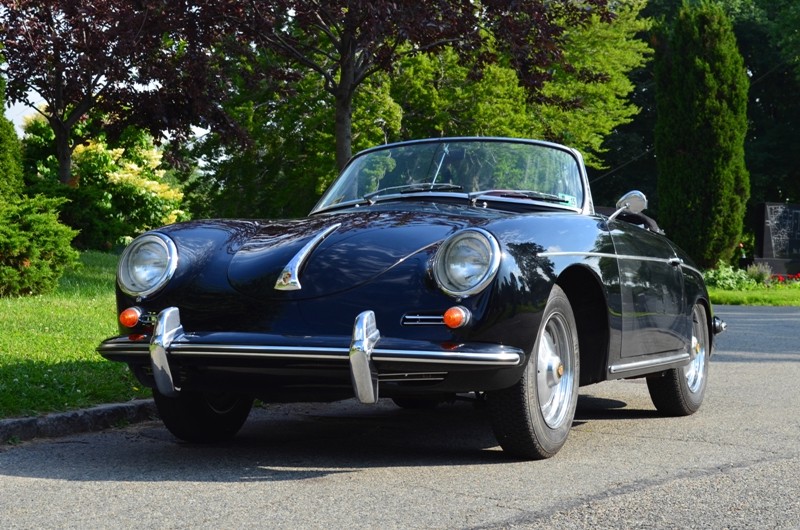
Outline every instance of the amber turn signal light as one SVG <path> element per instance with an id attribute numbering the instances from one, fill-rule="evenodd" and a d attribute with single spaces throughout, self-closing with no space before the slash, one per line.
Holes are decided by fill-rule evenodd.
<path id="1" fill-rule="evenodd" d="M 454 306 L 445 311 L 444 316 L 444 322 L 447 327 L 454 329 L 462 327 L 468 324 L 471 318 L 471 314 L 468 309 L 461 306 Z"/>
<path id="2" fill-rule="evenodd" d="M 136 326 L 139 322 L 142 312 L 140 308 L 136 307 L 132 307 L 126 309 L 120 313 L 119 318 L 119 322 L 125 327 L 132 328 Z"/>

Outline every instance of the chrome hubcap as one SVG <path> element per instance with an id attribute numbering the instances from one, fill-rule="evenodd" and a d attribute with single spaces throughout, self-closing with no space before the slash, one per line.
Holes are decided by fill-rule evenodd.
<path id="1" fill-rule="evenodd" d="M 558 313 L 551 315 L 544 328 L 539 341 L 537 356 L 537 389 L 541 413 L 546 424 L 551 428 L 557 428 L 562 424 L 569 409 L 573 383 L 572 348 L 572 342 L 567 323 L 563 315 Z"/>

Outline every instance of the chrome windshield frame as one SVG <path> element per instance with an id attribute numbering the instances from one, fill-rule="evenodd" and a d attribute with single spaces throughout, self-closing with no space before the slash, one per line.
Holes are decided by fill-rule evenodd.
<path id="1" fill-rule="evenodd" d="M 347 164 L 340 175 L 331 185 L 311 211 L 314 214 L 343 208 L 356 207 L 382 201 L 423 195 L 427 197 L 434 196 L 452 198 L 480 196 L 479 190 L 467 189 L 463 191 L 415 190 L 375 195 L 380 190 L 379 186 L 357 196 L 349 189 L 350 196 L 343 200 L 348 195 L 342 192 L 342 186 L 353 184 L 342 180 L 355 165 L 364 162 L 366 156 L 379 152 L 415 146 L 433 145 L 449 147 L 458 143 L 473 143 L 486 144 L 497 143 L 530 145 L 555 150 L 566 154 L 574 160 L 576 172 L 575 199 L 574 204 L 547 203 L 543 201 L 505 197 L 492 197 L 492 201 L 527 204 L 534 202 L 558 209 L 563 209 L 588 214 L 594 213 L 586 172 L 582 156 L 577 150 L 558 144 L 537 140 L 495 137 L 454 137 L 406 141 L 374 147 L 358 153 Z M 439 184 L 441 165 L 434 165 L 435 175 Z M 433 154 L 439 153 L 441 158 L 441 150 L 435 149 Z"/>

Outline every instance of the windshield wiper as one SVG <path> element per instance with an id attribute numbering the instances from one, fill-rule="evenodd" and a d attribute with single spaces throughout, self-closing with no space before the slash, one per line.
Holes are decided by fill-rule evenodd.
<path id="1" fill-rule="evenodd" d="M 473 192 L 469 194 L 470 201 L 474 203 L 479 198 L 487 195 L 507 198 L 520 198 L 544 201 L 549 202 L 565 204 L 569 203 L 570 201 L 557 195 L 535 191 L 527 190 L 492 189 Z"/>
<path id="2" fill-rule="evenodd" d="M 404 185 L 383 188 L 364 195 L 362 199 L 372 202 L 375 197 L 385 194 L 400 194 L 430 191 L 458 191 L 464 188 L 459 185 L 447 183 L 416 183 Z"/>

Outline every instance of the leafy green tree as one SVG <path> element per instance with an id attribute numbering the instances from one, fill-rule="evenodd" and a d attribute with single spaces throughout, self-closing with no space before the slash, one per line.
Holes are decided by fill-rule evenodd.
<path id="1" fill-rule="evenodd" d="M 485 135 L 533 137 L 569 142 L 588 152 L 600 149 L 600 140 L 614 125 L 625 121 L 637 110 L 626 101 L 632 87 L 626 76 L 630 69 L 646 60 L 650 48 L 634 35 L 648 24 L 637 17 L 644 0 L 630 0 L 616 5 L 614 19 L 590 16 L 584 26 L 572 28 L 563 39 L 563 51 L 570 59 L 552 68 L 552 79 L 543 83 L 541 101 L 532 101 L 529 90 L 506 58 L 478 68 L 477 60 L 469 61 L 451 46 L 436 54 L 396 52 L 400 59 L 391 75 L 376 71 L 364 80 L 355 94 L 352 116 L 352 146 L 356 150 L 384 142 L 417 137 L 448 135 Z M 247 131 L 252 143 L 244 149 L 225 143 L 224 136 L 209 133 L 194 151 L 203 158 L 203 173 L 192 176 L 185 186 L 190 211 L 196 216 L 291 216 L 305 214 L 337 172 L 327 154 L 335 136 L 335 102 L 321 77 L 299 69 L 290 99 L 268 80 L 256 85 L 247 75 L 230 75 L 236 82 L 225 106 L 229 115 Z M 256 57 L 242 57 L 234 72 L 268 72 L 279 56 L 263 49 Z M 565 124 L 557 128 L 552 122 L 560 120 Z"/>
<path id="2" fill-rule="evenodd" d="M 194 216 L 209 217 L 293 217 L 307 214 L 322 192 L 337 174 L 335 163 L 330 154 L 334 133 L 332 103 L 318 76 L 308 75 L 295 83 L 292 98 L 287 98 L 269 82 L 253 85 L 249 80 L 239 77 L 225 106 L 227 112 L 247 133 L 250 143 L 243 148 L 237 144 L 231 144 L 224 135 L 211 132 L 195 143 L 191 155 L 202 160 L 202 171 L 191 175 L 184 187 L 187 195 L 187 206 Z M 353 117 L 354 126 L 353 144 L 358 150 L 397 137 L 401 114 L 399 107 L 390 98 L 386 75 L 376 75 L 363 84 L 355 99 Z M 270 61 L 270 57 L 264 52 L 255 60 Z M 244 69 L 255 67 L 246 61 L 240 67 Z"/>
<path id="3" fill-rule="evenodd" d="M 800 81 L 800 32 L 798 28 L 800 24 L 800 4 L 795 0 L 759 0 L 758 5 L 764 10 L 771 36 L 785 61 L 793 68 L 796 76 Z"/>
<path id="4" fill-rule="evenodd" d="M 759 216 L 759 204 L 766 202 L 781 202 L 800 203 L 800 137 L 797 133 L 797 125 L 800 121 L 800 100 L 795 96 L 800 90 L 800 36 L 796 30 L 800 22 L 800 7 L 796 2 L 780 0 L 754 0 L 755 7 L 750 14 L 737 22 L 735 28 L 743 55 L 752 79 L 748 109 L 750 123 L 746 146 L 747 166 L 750 172 L 751 200 L 746 223 L 756 233 L 761 230 L 763 218 Z"/>
<path id="5" fill-rule="evenodd" d="M 391 91 L 393 99 L 402 106 L 402 138 L 407 139 L 427 137 L 468 135 L 523 136 L 533 137 L 540 136 L 543 130 L 532 118 L 528 110 L 527 94 L 513 69 L 496 64 L 487 66 L 481 77 L 475 78 L 471 75 L 473 68 L 452 49 L 448 48 L 436 54 L 421 54 L 407 58 L 400 63 L 392 80 Z"/>
<path id="6" fill-rule="evenodd" d="M 604 167 L 599 155 L 607 149 L 603 142 L 620 126 L 630 122 L 640 110 L 629 98 L 634 89 L 630 74 L 647 63 L 653 49 L 639 36 L 650 28 L 650 20 L 641 16 L 647 0 L 628 0 L 615 3 L 613 9 L 615 17 L 610 21 L 593 14 L 585 26 L 576 27 L 567 34 L 564 47 L 565 61 L 555 65 L 552 79 L 545 83 L 542 90 L 542 102 L 535 105 L 532 110 L 537 120 L 545 126 L 545 138 L 581 148 L 590 166 Z M 567 102 L 554 106 L 553 101 Z"/>
<path id="7" fill-rule="evenodd" d="M 658 48 L 656 68 L 657 94 L 656 154 L 658 166 L 659 221 L 671 238 L 682 247 L 703 267 L 712 267 L 720 260 L 729 260 L 741 237 L 745 205 L 750 193 L 749 176 L 745 166 L 744 143 L 747 126 L 747 94 L 749 82 L 742 57 L 739 52 L 730 19 L 718 4 L 706 2 L 695 4 L 684 3 L 669 33 L 664 46 Z"/>
<path id="8" fill-rule="evenodd" d="M 442 0 L 422 2 L 397 2 L 393 0 L 324 0 L 320 1 L 290 0 L 255 1 L 244 4 L 236 0 L 209 0 L 208 4 L 219 10 L 218 19 L 229 22 L 231 35 L 241 35 L 248 46 L 252 44 L 283 59 L 269 63 L 268 77 L 291 78 L 308 71 L 321 78 L 323 88 L 333 99 L 335 148 L 337 168 L 341 169 L 351 156 L 353 104 L 357 91 L 367 79 L 378 72 L 389 73 L 404 55 L 438 50 L 450 44 L 463 58 L 478 56 L 477 67 L 494 62 L 498 54 L 503 56 L 533 98 L 550 75 L 552 66 L 563 60 L 562 45 L 567 29 L 585 24 L 595 14 L 606 19 L 612 17 L 607 0 L 495 0 L 483 2 L 464 0 Z"/>
<path id="9" fill-rule="evenodd" d="M 206 52 L 213 42 L 217 42 L 221 25 L 195 3 L 182 0 L 139 0 L 132 2 L 125 0 L 16 0 L 3 2 L 0 11 L 0 37 L 4 47 L 1 51 L 6 61 L 4 72 L 8 81 L 8 100 L 26 104 L 35 109 L 46 119 L 54 134 L 59 181 L 64 185 L 72 182 L 72 151 L 86 139 L 79 132 L 81 122 L 92 110 L 114 118 L 106 126 L 123 128 L 128 125 L 145 126 L 154 136 L 164 131 L 187 134 L 190 126 L 201 119 L 197 114 L 202 108 L 207 121 L 215 118 L 214 93 L 222 85 L 215 82 L 213 56 Z M 39 97 L 46 103 L 43 107 L 35 106 Z"/>
<path id="10" fill-rule="evenodd" d="M 785 202 L 800 203 L 800 137 L 797 133 L 797 125 L 800 121 L 800 101 L 795 95 L 800 92 L 800 79 L 775 37 L 772 18 L 778 14 L 765 9 L 753 17 L 739 21 L 735 26 L 741 51 L 752 79 L 748 107 L 749 126 L 746 143 L 746 154 L 747 166 L 750 173 L 751 190 L 750 209 L 747 224 L 755 231 L 764 220 L 757 218 L 757 205 L 766 202 Z M 764 4 L 771 8 L 772 3 L 764 0 Z"/>
<path id="11" fill-rule="evenodd" d="M 627 99 L 634 87 L 628 76 L 632 70 L 643 65 L 653 50 L 636 35 L 649 28 L 649 21 L 638 17 L 645 0 L 618 2 L 613 9 L 615 16 L 611 21 L 594 15 L 584 25 L 573 28 L 565 35 L 563 43 L 564 61 L 553 65 L 550 78 L 542 84 L 538 97 L 533 102 L 514 69 L 498 64 L 487 65 L 480 77 L 473 76 L 474 67 L 449 48 L 437 54 L 420 54 L 401 61 L 392 82 L 394 99 L 403 107 L 403 137 L 454 135 L 486 135 L 535 137 L 568 144 L 583 150 L 589 164 L 601 165 L 596 155 L 604 150 L 603 141 L 619 125 L 629 122 L 639 109 Z"/>
<path id="12" fill-rule="evenodd" d="M 178 186 L 166 181 L 162 160 L 163 152 L 153 144 L 153 139 L 143 130 L 132 128 L 126 129 L 115 142 L 110 144 L 100 132 L 80 132 L 96 139 L 86 141 L 75 147 L 72 157 L 73 178 L 78 186 L 64 186 L 60 184 L 58 159 L 54 154 L 54 140 L 52 131 L 41 117 L 26 122 L 23 142 L 25 149 L 26 181 L 29 191 L 68 200 L 61 208 L 63 221 L 80 232 L 73 243 L 80 248 L 107 250 L 146 230 L 187 218 L 181 207 L 183 195 Z M 87 128 L 94 127 L 90 120 L 80 125 Z"/>

